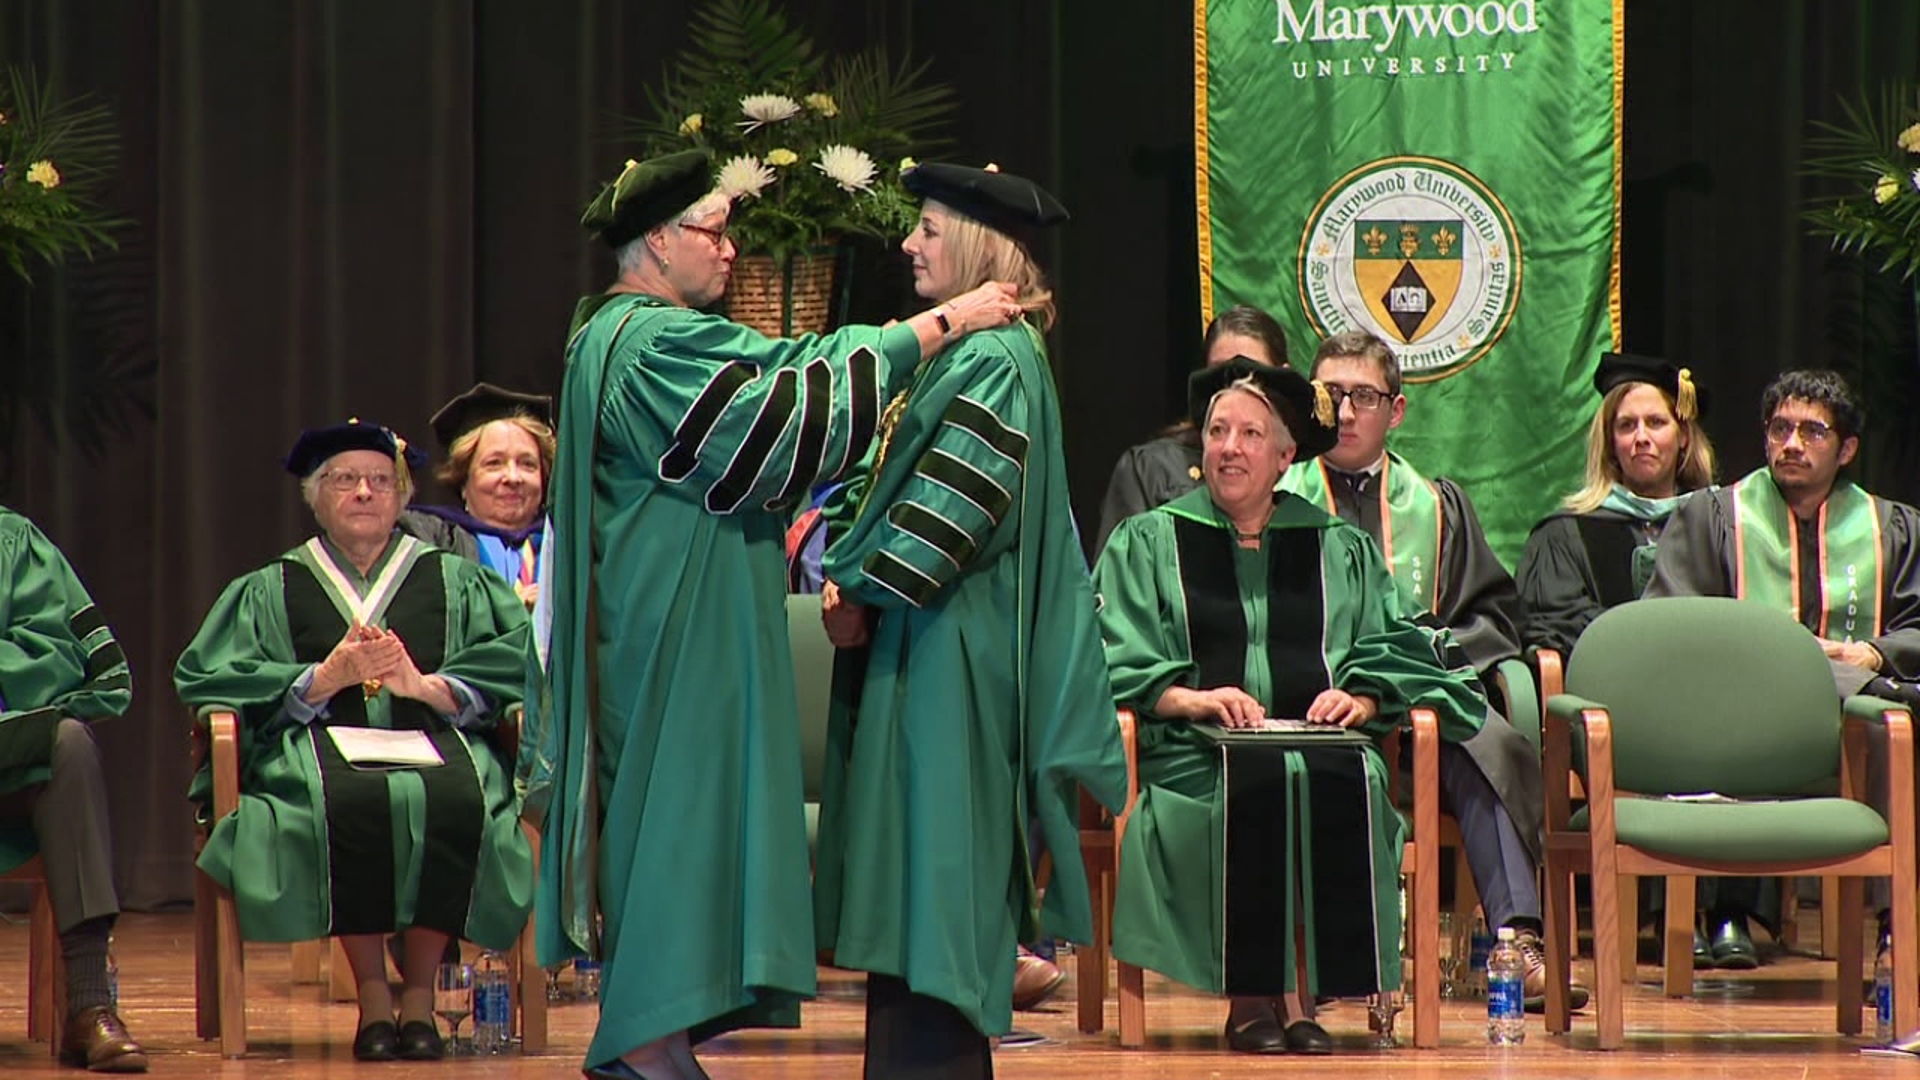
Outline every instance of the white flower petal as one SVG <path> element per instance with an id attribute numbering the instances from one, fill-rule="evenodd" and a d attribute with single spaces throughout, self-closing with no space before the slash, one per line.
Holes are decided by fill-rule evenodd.
<path id="1" fill-rule="evenodd" d="M 775 181 L 775 173 L 757 158 L 750 155 L 740 155 L 728 160 L 719 171 L 717 187 L 731 199 L 738 199 L 758 197 L 765 188 Z"/>
<path id="2" fill-rule="evenodd" d="M 841 144 L 834 144 L 823 149 L 814 167 L 824 173 L 846 192 L 866 192 L 870 190 L 878 168 L 872 158 L 863 151 Z"/>

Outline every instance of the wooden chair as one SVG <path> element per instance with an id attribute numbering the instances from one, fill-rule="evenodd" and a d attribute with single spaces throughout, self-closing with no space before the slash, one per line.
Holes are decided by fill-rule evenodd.
<path id="1" fill-rule="evenodd" d="M 1637 980 L 1639 926 L 1638 881 L 1623 879 L 1619 897 L 1618 927 L 1622 981 L 1631 985 Z M 1675 942 L 1672 935 L 1663 932 L 1660 936 L 1662 949 L 1663 989 L 1668 996 L 1683 997 L 1692 994 L 1693 974 L 1690 932 L 1685 953 L 1667 954 L 1664 950 Z M 1532 652 L 1542 702 L 1565 692 L 1564 659 L 1557 650 L 1541 648 Z M 1837 940 L 1840 902 L 1838 877 L 1821 877 L 1821 942 L 1823 951 L 1830 956 Z M 1781 944 L 1790 948 L 1798 944 L 1796 878 L 1781 878 Z M 1577 771 L 1569 775 L 1569 799 L 1574 803 L 1584 803 L 1587 796 Z M 1577 954 L 1577 932 L 1568 946 Z M 1572 897 L 1568 898 L 1569 912 L 1574 912 Z M 1689 910 L 1680 913 L 1691 919 L 1693 913 Z"/>
<path id="2" fill-rule="evenodd" d="M 242 1057 L 246 1052 L 244 946 L 233 895 L 196 867 L 194 905 L 196 1032 L 200 1039 L 220 1039 L 223 1057 Z M 195 762 L 209 761 L 213 783 L 213 822 L 237 810 L 240 801 L 238 721 L 234 711 L 211 708 L 194 718 Z M 507 954 L 515 1015 L 524 1053 L 541 1053 L 547 1046 L 545 973 L 534 959 L 532 919 Z M 517 753 L 521 714 L 516 707 L 501 722 L 498 735 L 509 761 Z M 331 945 L 333 993 L 337 1000 L 342 977 L 350 968 L 336 939 Z M 208 837 L 211 825 L 196 829 L 196 860 Z M 535 866 L 538 858 L 538 832 L 522 821 L 534 849 Z M 296 951 L 295 973 L 297 982 L 308 960 Z M 327 945 L 322 941 L 295 945 L 315 947 L 305 956 L 314 956 Z"/>
<path id="3" fill-rule="evenodd" d="M 66 1013 L 65 971 L 58 940 L 58 928 L 50 903 L 44 864 L 38 855 L 33 855 L 0 875 L 0 882 L 27 884 L 32 888 L 29 922 L 28 1035 L 31 1040 L 48 1042 L 52 1055 L 58 1055 L 64 1035 Z"/>
<path id="4" fill-rule="evenodd" d="M 1439 780 L 1439 722 L 1432 710 L 1416 708 L 1409 717 L 1413 738 L 1413 805 L 1410 835 L 1402 850 L 1401 873 L 1410 879 L 1409 937 L 1413 983 L 1414 1043 L 1417 1048 L 1438 1047 L 1441 991 L 1439 972 L 1439 852 L 1447 842 L 1440 811 Z M 1139 793 L 1137 729 L 1134 714 L 1124 710 L 1118 715 L 1129 776 L 1125 808 L 1112 824 L 1114 874 L 1109 875 L 1097 897 L 1096 931 L 1103 945 L 1110 942 L 1114 884 L 1129 817 Z M 1133 1049 L 1145 1044 L 1144 970 L 1118 960 L 1120 1045 Z M 1092 996 L 1086 977 L 1088 963 L 1100 964 L 1099 984 L 1104 984 L 1105 950 L 1095 962 L 1082 957 L 1082 981 L 1079 1007 L 1081 1031 L 1101 1031 L 1100 1005 L 1105 986 L 1096 984 L 1100 996 Z M 1469 889 L 1470 875 L 1465 875 L 1463 885 Z"/>
<path id="5" fill-rule="evenodd" d="M 1636 875 L 1663 874 L 1668 880 L 1667 957 L 1690 956 L 1694 878 L 1813 873 L 1841 877 L 1839 910 L 1859 910 L 1862 877 L 1893 877 L 1894 1020 L 1898 1031 L 1912 1030 L 1920 1019 L 1920 943 L 1917 939 L 1912 721 L 1905 708 L 1871 698 L 1849 698 L 1836 721 L 1829 664 L 1796 621 L 1757 604 L 1722 598 L 1689 597 L 1632 602 L 1607 611 L 1588 628 L 1566 677 L 1567 692 L 1548 699 L 1546 717 L 1548 1031 L 1567 1032 L 1572 875 L 1587 871 L 1593 880 L 1596 965 L 1603 971 L 1620 969 L 1622 892 Z M 1862 922 L 1843 918 L 1838 927 L 1837 1030 L 1854 1035 L 1861 1029 Z M 1889 738 L 1890 800 L 1885 818 L 1865 805 L 1865 739 L 1869 726 L 1884 726 Z M 1602 978 L 1595 987 L 1601 1049 L 1623 1045 L 1623 985 Z M 1841 798 L 1773 796 L 1808 789 L 1838 768 Z M 1576 767 L 1584 773 L 1587 808 L 1573 814 L 1569 794 Z M 1665 797 L 1715 791 L 1729 801 L 1698 802 Z M 1691 964 L 1668 963 L 1669 979 L 1678 968 L 1691 978 Z"/>

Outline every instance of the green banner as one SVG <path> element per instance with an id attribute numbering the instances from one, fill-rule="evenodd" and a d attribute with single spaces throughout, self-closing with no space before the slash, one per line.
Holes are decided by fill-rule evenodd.
<path id="1" fill-rule="evenodd" d="M 1486 0 L 1480 3 L 1195 0 L 1197 178 L 1203 315 L 1245 302 L 1280 318 L 1303 368 L 1322 337 L 1354 328 L 1386 339 L 1401 360 L 1410 406 L 1390 444 L 1425 475 L 1452 477 L 1469 491 L 1495 550 L 1512 566 L 1532 525 L 1583 480 L 1585 430 L 1597 402 L 1590 383 L 1599 354 L 1617 346 L 1621 0 Z"/>

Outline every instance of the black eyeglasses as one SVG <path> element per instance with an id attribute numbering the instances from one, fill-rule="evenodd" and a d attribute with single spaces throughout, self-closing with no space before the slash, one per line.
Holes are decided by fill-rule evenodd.
<path id="1" fill-rule="evenodd" d="M 679 227 L 685 230 L 692 231 L 705 235 L 712 241 L 716 248 L 724 247 L 729 240 L 728 231 L 726 226 L 716 229 L 689 223 L 681 223 Z"/>
<path id="2" fill-rule="evenodd" d="M 1349 390 L 1327 383 L 1326 388 L 1334 409 L 1337 413 L 1343 401 L 1351 400 L 1356 410 L 1371 411 L 1383 408 L 1392 400 L 1393 395 L 1368 386 L 1360 386 Z"/>
<path id="3" fill-rule="evenodd" d="M 1808 445 L 1822 445 L 1835 435 L 1835 431 L 1831 426 L 1819 421 L 1811 420 L 1796 421 L 1778 416 L 1768 422 L 1765 431 L 1767 441 L 1775 445 L 1783 445 L 1797 432 L 1802 443 Z"/>

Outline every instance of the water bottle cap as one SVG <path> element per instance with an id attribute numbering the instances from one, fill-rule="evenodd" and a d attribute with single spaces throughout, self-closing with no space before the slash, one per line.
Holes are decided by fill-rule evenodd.
<path id="1" fill-rule="evenodd" d="M 1497 931 L 1497 940 L 1502 941 L 1512 941 L 1516 940 L 1516 931 L 1514 927 L 1508 926 L 1502 926 Z"/>

